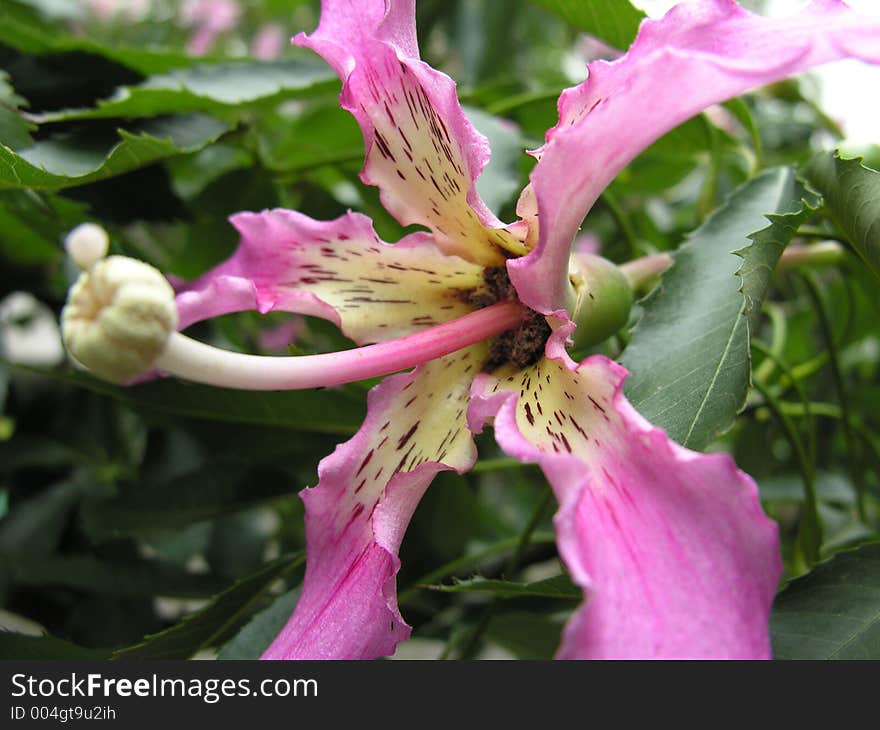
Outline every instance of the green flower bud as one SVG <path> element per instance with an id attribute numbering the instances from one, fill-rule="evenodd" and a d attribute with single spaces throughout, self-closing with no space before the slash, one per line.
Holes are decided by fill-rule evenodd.
<path id="1" fill-rule="evenodd" d="M 615 264 L 599 256 L 588 254 L 576 254 L 570 259 L 570 279 L 574 292 L 574 303 L 571 319 L 578 325 L 574 335 L 574 347 L 579 348 L 588 347 L 599 343 L 618 331 L 627 323 L 633 300 L 633 294 L 627 278 Z"/>
<path id="2" fill-rule="evenodd" d="M 65 345 L 74 361 L 101 378 L 116 383 L 123 383 L 148 371 L 163 350 L 169 337 L 176 329 L 178 322 L 173 290 L 162 274 L 153 267 L 140 261 L 120 256 L 111 256 L 94 264 L 90 271 L 83 272 L 70 291 L 62 316 L 62 334 Z"/>

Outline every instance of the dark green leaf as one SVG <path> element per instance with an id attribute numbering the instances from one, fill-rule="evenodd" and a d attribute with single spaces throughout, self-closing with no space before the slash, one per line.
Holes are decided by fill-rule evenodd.
<path id="1" fill-rule="evenodd" d="M 118 387 L 80 373 L 61 373 L 13 365 L 13 367 L 36 373 L 109 396 L 137 410 L 154 414 L 280 427 L 309 432 L 347 435 L 357 430 L 364 417 L 364 394 L 354 389 L 341 389 L 265 392 L 232 390 L 192 384 L 171 380 L 161 380 L 132 387 Z"/>
<path id="2" fill-rule="evenodd" d="M 749 136 L 755 157 L 756 169 L 760 169 L 763 156 L 763 147 L 760 135 L 760 131 L 757 121 L 748 104 L 741 97 L 736 97 L 723 104 L 724 108 L 730 112 L 743 127 Z"/>
<path id="3" fill-rule="evenodd" d="M 442 592 L 457 593 L 487 593 L 503 598 L 535 597 L 574 600 L 581 600 L 583 596 L 581 590 L 573 584 L 567 575 L 561 575 L 531 583 L 519 583 L 510 581 L 486 579 L 481 577 L 477 577 L 467 580 L 458 581 L 450 585 L 432 585 L 425 588 Z"/>
<path id="4" fill-rule="evenodd" d="M 212 646 L 228 632 L 241 622 L 274 582 L 292 572 L 305 561 L 304 553 L 284 557 L 268 565 L 253 575 L 236 583 L 230 588 L 218 595 L 204 608 L 186 617 L 176 625 L 158 634 L 147 636 L 144 641 L 134 646 L 118 650 L 113 654 L 114 658 L 133 659 L 183 659 L 191 656 L 201 649 Z"/>
<path id="5" fill-rule="evenodd" d="M 24 104 L 24 100 L 15 94 L 9 82 L 8 74 L 0 68 L 0 141 L 13 149 L 29 146 L 33 142 L 30 133 L 34 127 L 23 118 L 18 110 Z"/>
<path id="6" fill-rule="evenodd" d="M 363 420 L 364 408 L 363 400 L 347 390 L 267 392 L 252 392 L 222 389 L 170 381 L 160 382 L 134 387 L 129 390 L 115 389 L 120 399 L 142 409 L 182 416 L 285 427 L 297 430 L 345 435 L 355 432 Z"/>
<path id="7" fill-rule="evenodd" d="M 759 485 L 762 502 L 799 502 L 804 500 L 804 489 L 801 474 L 791 473 L 759 480 Z M 816 488 L 817 498 L 823 502 L 842 504 L 852 506 L 856 498 L 856 494 L 852 485 L 845 477 L 840 474 L 829 472 L 818 472 L 816 476 Z"/>
<path id="8" fill-rule="evenodd" d="M 125 535 L 140 534 L 159 529 L 185 525 L 249 507 L 269 499 L 293 494 L 297 486 L 287 474 L 279 469 L 248 469 L 241 465 L 221 462 L 200 470 L 182 475 L 160 484 L 145 484 L 112 500 L 91 500 L 84 504 L 82 511 L 83 522 L 87 532 L 96 539 Z"/>
<path id="9" fill-rule="evenodd" d="M 612 185 L 612 191 L 619 191 L 623 194 L 635 192 L 643 194 L 656 194 L 666 192 L 685 177 L 710 154 L 712 145 L 722 148 L 733 147 L 733 139 L 704 115 L 698 115 L 673 129 L 648 147 L 622 171 Z"/>
<path id="10" fill-rule="evenodd" d="M 16 2 L 30 7 L 39 12 L 46 20 L 53 21 L 71 22 L 80 21 L 89 17 L 91 10 L 88 3 L 72 3 L 67 0 L 13 0 Z"/>
<path id="11" fill-rule="evenodd" d="M 661 283 L 644 304 L 644 313 L 621 360 L 631 373 L 626 385 L 627 396 L 642 415 L 682 444 L 700 450 L 731 426 L 744 402 L 749 384 L 749 317 L 758 310 L 779 256 L 811 209 L 801 201 L 810 197 L 789 168 L 779 168 L 767 171 L 743 185 L 674 253 L 675 265 L 663 275 Z"/>
<path id="12" fill-rule="evenodd" d="M 263 118 L 257 129 L 258 148 L 264 165 L 271 170 L 293 172 L 328 164 L 351 163 L 357 168 L 363 163 L 364 155 L 363 139 L 355 119 L 337 104 L 312 108 L 294 118 L 286 114 L 268 115 Z"/>
<path id="13" fill-rule="evenodd" d="M 427 585 L 455 574 L 473 570 L 474 568 L 494 559 L 496 561 L 502 556 L 512 553 L 518 546 L 520 539 L 518 535 L 491 544 L 470 554 L 466 554 L 438 568 L 423 576 L 412 585 L 399 594 L 398 601 L 402 605 L 414 598 L 420 586 Z M 537 533 L 532 534 L 531 544 L 553 544 L 556 536 L 552 533 Z"/>
<path id="14" fill-rule="evenodd" d="M 9 384 L 9 367 L 0 361 L 0 446 L 12 434 L 9 430 L 11 422 L 4 418 L 4 414 Z M 0 517 L 1 518 L 5 515 L 5 511 Z"/>
<path id="15" fill-rule="evenodd" d="M 300 590 L 296 588 L 276 598 L 270 606 L 256 614 L 219 652 L 218 659 L 225 660 L 252 660 L 260 657 L 285 625 L 293 612 L 299 597 Z"/>
<path id="16" fill-rule="evenodd" d="M 627 0 L 532 0 L 538 5 L 558 15 L 580 31 L 596 36 L 615 48 L 627 49 L 635 37 L 640 23 L 646 15 Z"/>
<path id="17" fill-rule="evenodd" d="M 31 660 L 51 660 L 66 659 L 70 660 L 97 659 L 103 659 L 109 656 L 109 650 L 84 648 L 52 636 L 33 636 L 4 631 L 0 631 L 0 659 Z"/>
<path id="18" fill-rule="evenodd" d="M 208 598 L 221 588 L 216 579 L 206 575 L 187 573 L 171 565 L 146 560 L 107 561 L 88 556 L 53 557 L 11 553 L 0 556 L 0 573 L 6 575 L 15 583 L 37 586 L 42 585 L 59 586 L 118 596 L 169 596 L 185 598 Z"/>
<path id="19" fill-rule="evenodd" d="M 552 659 L 559 645 L 563 624 L 562 619 L 537 613 L 509 612 L 495 614 L 486 630 L 487 639 L 512 653 L 516 658 L 529 660 Z"/>
<path id="20" fill-rule="evenodd" d="M 23 435 L 18 437 L 14 441 L 0 442 L 0 462 L 4 471 L 12 472 L 19 469 L 31 467 L 41 467 L 48 468 L 68 466 L 85 462 L 86 458 L 83 454 L 70 446 L 48 438 L 32 437 Z"/>
<path id="21" fill-rule="evenodd" d="M 268 103 L 296 97 L 322 86 L 332 88 L 337 78 L 328 66 L 309 56 L 302 59 L 294 59 L 272 62 L 237 62 L 201 65 L 150 77 L 139 85 L 122 87 L 109 99 L 102 100 L 93 108 L 59 110 L 32 116 L 38 124 L 89 119 L 130 118 L 197 112 L 238 115 L 256 103 Z"/>
<path id="22" fill-rule="evenodd" d="M 11 421 L 4 417 L 6 409 L 6 398 L 9 394 L 9 366 L 2 359 L 5 354 L 3 351 L 3 341 L 0 339 L 0 454 L 6 441 L 12 434 L 11 428 L 13 428 Z M 6 514 L 6 510 L 0 516 L 1 520 Z M 0 330 L 4 326 L 0 323 Z"/>
<path id="23" fill-rule="evenodd" d="M 206 188 L 227 173 L 247 167 L 253 164 L 252 156 L 242 147 L 220 142 L 209 146 L 195 154 L 172 158 L 166 163 L 172 176 L 174 190 L 181 198 L 190 199 L 204 192 Z M 187 254 L 198 246 L 186 246 Z"/>
<path id="24" fill-rule="evenodd" d="M 821 193 L 835 221 L 845 233 L 852 246 L 876 275 L 880 277 L 880 172 L 863 165 L 860 158 L 852 159 L 841 159 L 837 153 L 823 153 L 813 158 L 803 171 L 809 183 Z"/>
<path id="25" fill-rule="evenodd" d="M 814 567 L 810 573 L 793 581 L 777 598 L 771 618 L 771 630 L 775 657 L 781 659 L 880 659 L 880 544 L 875 543 L 852 551 L 840 553 L 829 560 Z"/>
<path id="26" fill-rule="evenodd" d="M 0 188 L 58 189 L 109 178 L 175 155 L 195 152 L 215 141 L 230 128 L 228 124 L 200 113 L 151 119 L 139 123 L 126 130 L 120 128 L 114 136 L 96 135 L 87 130 L 48 138 L 17 152 L 0 143 Z"/>
<path id="27" fill-rule="evenodd" d="M 212 523 L 205 521 L 171 529 L 152 532 L 143 538 L 144 544 L 148 545 L 150 552 L 154 551 L 161 560 L 178 566 L 184 569 L 195 560 L 200 564 L 209 548 L 212 529 Z"/>
<path id="28" fill-rule="evenodd" d="M 24 52 L 38 55 L 78 51 L 104 57 L 144 74 L 164 73 L 173 69 L 191 66 L 195 62 L 192 58 L 181 52 L 114 47 L 100 44 L 85 37 L 73 36 L 47 24 L 39 15 L 12 0 L 4 0 L 0 6 L 0 42 Z"/>
<path id="29" fill-rule="evenodd" d="M 0 521 L 0 552 L 11 552 L 16 551 L 43 554 L 52 552 L 58 543 L 68 520 L 68 514 L 80 497 L 82 490 L 81 484 L 70 481 L 57 484 L 17 505 L 7 516 Z"/>
<path id="30" fill-rule="evenodd" d="M 9 262 L 25 265 L 33 265 L 56 261 L 64 255 L 60 243 L 66 233 L 88 216 L 84 205 L 50 193 L 39 193 L 28 190 L 0 190 L 0 254 Z"/>
<path id="31" fill-rule="evenodd" d="M 248 575 L 255 571 L 263 564 L 270 536 L 272 521 L 264 519 L 272 513 L 262 507 L 256 507 L 222 516 L 213 521 L 210 544 L 204 556 L 214 574 L 225 578 L 238 579 Z M 286 478 L 279 481 L 279 485 L 289 487 L 284 493 L 286 499 L 294 499 L 290 480 Z"/>

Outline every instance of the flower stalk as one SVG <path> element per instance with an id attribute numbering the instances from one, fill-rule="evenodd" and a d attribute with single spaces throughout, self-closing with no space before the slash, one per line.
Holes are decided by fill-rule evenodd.
<path id="1" fill-rule="evenodd" d="M 250 355 L 221 350 L 177 333 L 172 333 L 164 350 L 154 364 L 162 370 L 187 380 L 222 387 L 250 390 L 290 390 L 333 386 L 394 373 L 446 355 L 514 328 L 522 317 L 522 307 L 512 302 L 501 302 L 456 319 L 398 339 L 338 352 L 306 356 L 280 357 Z"/>
<path id="2" fill-rule="evenodd" d="M 177 322 L 173 291 L 160 272 L 142 262 L 119 256 L 97 260 L 92 246 L 71 246 L 76 263 L 86 270 L 72 289 L 61 320 L 65 344 L 75 361 L 101 378 L 119 383 L 129 382 L 155 368 L 184 379 L 210 385 L 248 390 L 290 390 L 332 386 L 391 374 L 452 353 L 516 327 L 522 319 L 523 309 L 517 302 L 505 301 L 488 306 L 447 322 L 396 339 L 344 351 L 307 356 L 285 357 L 261 356 L 232 352 L 201 343 L 175 331 Z"/>
<path id="3" fill-rule="evenodd" d="M 846 249 L 838 242 L 831 240 L 825 240 L 814 244 L 790 244 L 781 254 L 779 262 L 779 270 L 786 271 L 802 266 L 827 266 L 840 264 L 846 258 Z M 656 282 L 656 278 L 672 266 L 674 262 L 673 256 L 664 252 L 634 259 L 618 265 L 634 292 L 650 289 Z"/>
<path id="4" fill-rule="evenodd" d="M 838 242 L 831 240 L 825 240 L 811 244 L 791 244 L 785 249 L 780 258 L 779 265 L 780 270 L 788 271 L 802 266 L 813 267 L 831 266 L 841 264 L 846 259 L 846 249 Z"/>
<path id="5" fill-rule="evenodd" d="M 673 265 L 674 260 L 670 254 L 664 252 L 634 259 L 618 266 L 634 292 L 642 291 L 651 287 L 655 282 L 657 277 Z"/>

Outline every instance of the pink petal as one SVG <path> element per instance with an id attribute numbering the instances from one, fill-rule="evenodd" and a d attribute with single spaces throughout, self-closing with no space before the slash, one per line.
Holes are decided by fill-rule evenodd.
<path id="1" fill-rule="evenodd" d="M 282 310 L 326 318 L 340 326 L 347 335 L 360 344 L 393 339 L 464 315 L 476 308 L 467 302 L 466 292 L 485 287 L 482 267 L 441 252 L 427 233 L 412 234 L 394 246 L 380 241 L 367 217 L 352 212 L 332 222 L 320 222 L 293 211 L 278 209 L 259 213 L 239 213 L 231 219 L 243 238 L 234 256 L 194 282 L 177 297 L 179 316 L 184 325 L 223 313 L 255 308 L 262 312 Z"/>
<path id="2" fill-rule="evenodd" d="M 190 56 L 199 57 L 206 55 L 212 48 L 220 32 L 208 26 L 204 26 L 198 28 L 193 32 L 188 41 L 186 47 L 186 51 Z"/>
<path id="3" fill-rule="evenodd" d="M 365 659 L 392 654 L 397 644 L 410 634 L 397 608 L 395 577 L 400 564 L 396 553 L 414 509 L 435 474 L 442 470 L 467 471 L 475 462 L 476 450 L 466 426 L 465 413 L 470 383 L 488 351 L 482 344 L 420 367 L 411 373 L 389 377 L 370 392 L 367 418 L 356 435 L 319 464 L 319 486 L 300 493 L 306 505 L 307 571 L 301 596 L 292 618 L 263 656 L 268 659 Z"/>
<path id="4" fill-rule="evenodd" d="M 209 272 L 190 284 L 175 285 L 178 312 L 179 330 L 183 331 L 194 323 L 225 314 L 258 309 L 257 292 L 253 282 L 244 277 L 228 275 L 221 273 Z"/>
<path id="5" fill-rule="evenodd" d="M 561 507 L 555 518 L 559 551 L 572 577 L 584 590 L 585 602 L 567 625 L 558 654 L 559 658 L 765 658 L 769 656 L 769 612 L 781 570 L 776 525 L 762 513 L 755 484 L 724 454 L 703 455 L 683 449 L 645 421 L 621 394 L 626 371 L 603 356 L 594 356 L 577 365 L 566 356 L 564 343 L 573 326 L 560 327 L 548 341 L 546 357 L 534 366 L 498 379 L 484 374 L 474 382 L 469 420 L 472 430 L 493 415 L 496 440 L 506 452 L 522 460 L 539 462 L 555 491 Z"/>
<path id="6" fill-rule="evenodd" d="M 730 0 L 695 0 L 677 6 L 661 19 L 644 21 L 633 47 L 621 58 L 613 62 L 598 61 L 590 64 L 588 81 L 563 93 L 559 101 L 559 124 L 549 131 L 520 209 L 528 216 L 533 207 L 527 199 L 534 193 L 540 213 L 539 242 L 533 254 L 508 264 L 512 280 L 525 304 L 545 314 L 564 305 L 569 248 L 582 220 L 599 195 L 620 170 L 657 138 L 708 106 L 824 63 L 852 56 L 873 63 L 880 63 L 880 19 L 858 16 L 837 0 L 817 0 L 795 17 L 765 18 L 749 13 Z"/>
<path id="7" fill-rule="evenodd" d="M 191 0 L 184 5 L 181 14 L 185 24 L 194 26 L 194 31 L 187 44 L 187 52 L 194 56 L 201 56 L 208 53 L 219 35 L 232 29 L 238 20 L 242 9 L 235 0 Z"/>
<path id="8" fill-rule="evenodd" d="M 442 249 L 481 264 L 498 264 L 504 262 L 496 246 L 511 239 L 477 194 L 474 183 L 490 156 L 487 140 L 476 131 L 460 109 L 453 80 L 420 61 L 415 34 L 414 0 L 324 0 L 319 28 L 311 36 L 299 35 L 293 41 L 322 55 L 344 82 L 340 99 L 342 106 L 353 114 L 361 127 L 367 152 L 361 179 L 380 188 L 382 203 L 403 225 L 420 224 L 432 229 Z"/>

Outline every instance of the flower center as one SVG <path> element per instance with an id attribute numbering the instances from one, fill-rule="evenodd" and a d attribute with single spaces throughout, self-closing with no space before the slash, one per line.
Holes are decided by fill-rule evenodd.
<path id="1" fill-rule="evenodd" d="M 518 368 L 528 367 L 538 361 L 544 352 L 544 346 L 552 331 L 544 316 L 532 309 L 525 309 L 522 320 L 517 327 L 501 333 L 492 340 L 488 357 L 483 370 L 489 372 L 509 363 Z M 504 301 L 518 301 L 515 289 L 510 280 L 505 266 L 484 268 L 483 274 L 486 287 L 466 293 L 466 302 L 478 308 L 483 308 Z"/>
<path id="2" fill-rule="evenodd" d="M 517 328 L 506 331 L 497 336 L 492 342 L 484 371 L 489 372 L 505 364 L 509 363 L 520 369 L 532 365 L 540 359 L 544 352 L 545 345 L 552 331 L 544 316 L 533 310 L 526 309 L 521 323 Z"/>

